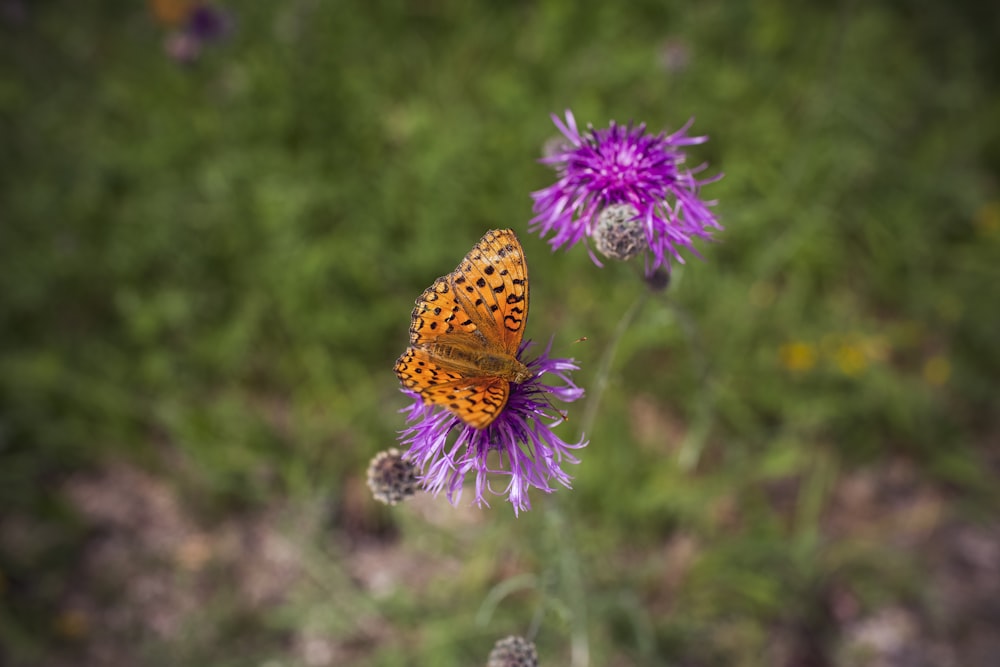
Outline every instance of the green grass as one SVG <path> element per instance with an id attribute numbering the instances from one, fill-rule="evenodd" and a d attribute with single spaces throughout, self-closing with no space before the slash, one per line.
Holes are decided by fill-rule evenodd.
<path id="1" fill-rule="evenodd" d="M 1000 139 L 994 13 L 977 5 L 830 3 L 489 3 L 257 3 L 232 1 L 237 32 L 187 68 L 167 59 L 161 45 L 166 33 L 138 3 L 25 3 L 26 19 L 0 26 L 0 199 L 0 497 L 8 527 L 27 517 L 40 536 L 30 549 L 8 535 L 0 553 L 0 636 L 14 662 L 37 665 L 80 648 L 53 629 L 92 534 L 60 489 L 73 475 L 125 461 L 163 479 L 207 531 L 233 518 L 283 508 L 309 508 L 334 520 L 297 538 L 315 579 L 298 583 L 281 604 L 251 609 L 221 592 L 189 619 L 192 629 L 168 641 L 131 636 L 152 664 L 296 664 L 287 637 L 305 628 L 353 647 L 352 665 L 482 664 L 495 638 L 527 631 L 539 602 L 550 605 L 536 639 L 545 664 L 568 664 L 575 595 L 586 599 L 592 664 L 765 664 L 774 627 L 824 627 L 819 602 L 833 581 L 848 581 L 865 604 L 914 597 L 921 566 L 862 539 L 829 536 L 822 525 L 836 481 L 858 468 L 904 459 L 972 517 L 990 516 L 998 501 L 988 445 L 996 436 L 1000 278 Z M 486 229 L 510 226 L 519 232 L 531 265 L 532 311 L 527 335 L 582 363 L 577 378 L 588 390 L 617 323 L 644 288 L 633 265 L 593 266 L 582 248 L 555 253 L 527 231 L 532 191 L 547 186 L 552 174 L 535 160 L 554 129 L 547 115 L 569 107 L 582 124 L 634 120 L 672 131 L 694 115 L 694 133 L 712 137 L 690 155 L 726 178 L 705 188 L 727 230 L 676 273 L 670 290 L 651 299 L 622 339 L 573 487 L 516 520 L 500 497 L 471 524 L 428 524 L 419 512 L 375 510 L 358 486 L 368 459 L 395 441 L 404 402 L 390 368 L 404 346 L 412 301 L 435 277 L 449 271 Z M 374 598 L 344 568 L 355 545 L 396 531 L 399 548 L 441 579 Z M 537 575 L 540 587 L 504 598 L 485 628 L 474 617 L 493 586 L 522 573 Z M 698 558 L 670 588 L 664 584 L 664 552 L 678 535 L 696 541 Z M 691 50 L 687 69 L 667 73 L 657 59 L 668 38 Z M 773 487 L 795 481 L 790 508 L 771 501 Z M 574 440 L 583 410 L 578 404 L 561 434 Z M 787 366 L 793 344 L 809 358 L 798 371 Z M 570 523 L 553 539 L 551 512 Z M 566 592 L 574 566 L 583 585 Z"/>

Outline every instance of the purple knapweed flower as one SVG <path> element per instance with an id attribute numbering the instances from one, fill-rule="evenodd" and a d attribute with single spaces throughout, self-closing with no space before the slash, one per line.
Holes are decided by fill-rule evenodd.
<path id="1" fill-rule="evenodd" d="M 647 135 L 645 124 L 622 126 L 612 121 L 609 128 L 579 131 L 572 113 L 567 109 L 565 123 L 554 114 L 552 119 L 567 141 L 563 147 L 540 161 L 553 167 L 559 176 L 556 184 L 532 194 L 534 215 L 528 226 L 543 237 L 551 233 L 550 245 L 555 249 L 594 236 L 602 213 L 610 207 L 635 211 L 629 221 L 641 227 L 645 242 L 647 274 L 664 264 L 669 268 L 672 259 L 685 263 L 679 251 L 683 247 L 700 257 L 692 245 L 695 238 L 711 239 L 712 229 L 723 229 L 709 209 L 715 202 L 702 200 L 699 195 L 700 186 L 720 180 L 721 174 L 699 181 L 695 176 L 706 164 L 690 170 L 684 166 L 686 155 L 682 147 L 704 143 L 707 136 L 689 137 L 687 132 L 693 120 L 672 134 Z M 597 265 L 602 265 L 591 250 L 591 257 Z"/>
<path id="2" fill-rule="evenodd" d="M 187 22 L 186 32 L 197 39 L 202 43 L 214 42 L 223 39 L 232 31 L 233 21 L 231 14 L 225 9 L 209 4 L 199 4 L 193 8 Z"/>
<path id="3" fill-rule="evenodd" d="M 181 27 L 168 36 L 165 45 L 166 52 L 175 61 L 186 64 L 194 63 L 201 55 L 205 46 L 222 41 L 232 33 L 234 24 L 232 14 L 226 9 L 208 3 L 198 3 L 191 8 Z"/>
<path id="4" fill-rule="evenodd" d="M 519 384 L 511 383 L 507 405 L 491 424 L 481 430 L 469 426 L 443 406 L 425 404 L 419 395 L 409 390 L 402 391 L 413 399 L 413 404 L 406 409 L 408 427 L 400 433 L 401 445 L 409 449 L 403 457 L 413 462 L 422 472 L 419 478 L 425 491 L 437 494 L 444 489 L 450 502 L 456 505 L 460 498 L 466 473 L 475 473 L 475 501 L 477 505 L 487 504 L 484 491 L 508 497 L 516 514 L 521 510 L 530 509 L 529 486 L 549 493 L 555 490 L 549 483 L 553 479 L 569 489 L 571 479 L 560 467 L 561 462 L 579 463 L 570 451 L 586 446 L 586 440 L 571 445 L 558 437 L 552 429 L 565 420 L 565 416 L 550 404 L 551 399 L 567 402 L 576 401 L 585 391 L 572 382 L 570 372 L 579 369 L 571 359 L 549 357 L 551 343 L 536 359 L 526 362 L 520 357 L 531 344 L 528 340 L 520 346 L 517 356 L 533 374 L 528 380 Z M 504 492 L 493 491 L 487 476 L 491 473 L 509 477 Z M 547 384 L 541 380 L 546 373 L 558 379 L 557 384 Z"/>

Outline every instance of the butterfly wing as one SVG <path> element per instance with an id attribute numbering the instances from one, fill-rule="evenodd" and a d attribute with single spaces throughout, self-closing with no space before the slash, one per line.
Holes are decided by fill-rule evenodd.
<path id="1" fill-rule="evenodd" d="M 479 327 L 457 298 L 452 283 L 452 274 L 439 278 L 418 297 L 411 315 L 410 334 L 410 343 L 414 346 L 424 346 L 437 342 L 441 337 L 445 339 L 473 335 L 481 339 L 484 334 L 475 335 Z"/>
<path id="2" fill-rule="evenodd" d="M 430 344 L 454 334 L 474 334 L 487 346 L 515 357 L 522 339 L 528 311 L 528 290 L 527 267 L 522 248 L 513 230 L 491 230 L 477 243 L 453 272 L 436 280 L 417 300 L 411 317 L 410 344 L 416 346 Z"/>
<path id="3" fill-rule="evenodd" d="M 510 389 L 508 381 L 495 377 L 478 377 L 468 378 L 442 367 L 426 350 L 410 346 L 396 362 L 395 370 L 404 387 L 418 392 L 426 403 L 444 406 L 470 426 L 481 429 L 493 422 L 506 405 Z"/>
<path id="4" fill-rule="evenodd" d="M 472 321 L 481 329 L 490 329 L 487 337 L 498 343 L 501 349 L 511 356 L 516 356 L 522 339 L 528 311 L 528 285 L 527 266 L 522 248 L 512 229 L 488 231 L 468 254 L 451 276 L 456 298 L 469 314 Z"/>

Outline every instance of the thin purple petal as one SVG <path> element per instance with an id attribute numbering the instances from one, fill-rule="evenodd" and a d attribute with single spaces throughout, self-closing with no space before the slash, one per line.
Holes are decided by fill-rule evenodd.
<path id="1" fill-rule="evenodd" d="M 571 380 L 570 373 L 578 368 L 573 360 L 549 357 L 551 343 L 540 355 L 526 364 L 535 375 L 523 384 L 512 384 L 507 406 L 490 426 L 481 430 L 466 425 L 445 408 L 424 404 L 418 394 L 403 390 L 414 402 L 404 410 L 408 425 L 401 433 L 401 444 L 409 448 L 405 456 L 421 469 L 421 479 L 425 489 L 435 494 L 443 491 L 454 505 L 460 500 L 466 474 L 475 473 L 475 503 L 481 505 L 486 504 L 486 490 L 494 494 L 489 482 L 490 474 L 509 477 L 504 492 L 516 513 L 530 508 L 529 489 L 533 487 L 548 493 L 554 491 L 552 480 L 569 489 L 571 478 L 562 470 L 561 463 L 578 463 L 571 451 L 586 446 L 586 439 L 570 444 L 558 437 L 552 429 L 565 419 L 551 404 L 551 399 L 570 403 L 582 397 L 584 391 Z M 493 450 L 499 454 L 499 466 L 491 467 L 489 457 Z M 518 353 L 519 358 L 531 344 L 525 341 Z M 556 379 L 542 382 L 545 375 Z"/>

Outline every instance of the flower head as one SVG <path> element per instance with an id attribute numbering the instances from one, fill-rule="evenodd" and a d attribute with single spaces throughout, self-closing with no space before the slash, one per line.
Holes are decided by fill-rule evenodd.
<path id="1" fill-rule="evenodd" d="M 530 222 L 531 229 L 545 236 L 552 233 L 549 243 L 555 248 L 574 244 L 596 232 L 601 213 L 611 206 L 631 206 L 636 212 L 629 222 L 638 222 L 644 230 L 648 272 L 674 259 L 683 264 L 680 248 L 686 248 L 697 255 L 693 245 L 694 238 L 711 238 L 712 229 L 722 228 L 709 209 L 715 202 L 702 200 L 699 195 L 700 186 L 719 180 L 720 175 L 699 181 L 695 176 L 705 165 L 692 170 L 683 166 L 686 158 L 683 147 L 703 143 L 708 137 L 687 137 L 691 121 L 673 134 L 649 135 L 644 124 L 621 126 L 612 121 L 608 129 L 588 128 L 584 133 L 578 130 L 573 114 L 567 110 L 565 123 L 553 114 L 552 119 L 570 144 L 562 150 L 540 160 L 556 169 L 558 181 L 549 187 L 533 193 L 535 217 Z M 591 252 L 591 256 L 599 266 L 600 262 Z"/>
<path id="2" fill-rule="evenodd" d="M 391 448 L 378 454 L 371 460 L 367 473 L 367 484 L 372 493 L 374 498 L 388 505 L 395 505 L 415 493 L 418 488 L 415 467 L 411 462 L 403 459 L 400 451 L 395 448 Z"/>
<path id="3" fill-rule="evenodd" d="M 539 662 L 535 644 L 522 637 L 512 635 L 496 642 L 488 658 L 488 667 L 537 667 Z"/>
<path id="4" fill-rule="evenodd" d="M 186 29 L 188 33 L 203 43 L 217 41 L 227 36 L 232 29 L 232 17 L 225 9 L 209 4 L 198 4 L 192 11 L 188 19 Z"/>
<path id="5" fill-rule="evenodd" d="M 158 14 L 159 18 L 166 24 L 178 24 L 179 28 L 169 33 L 165 45 L 166 53 L 177 62 L 188 64 L 195 62 L 201 55 L 205 46 L 219 42 L 231 34 L 234 24 L 232 15 L 228 10 L 211 4 L 200 2 L 170 2 L 165 0 L 154 5 L 163 5 Z"/>
<path id="6" fill-rule="evenodd" d="M 569 373 L 578 368 L 572 359 L 551 358 L 548 347 L 535 359 L 525 362 L 521 356 L 532 343 L 525 341 L 518 350 L 518 359 L 525 363 L 532 376 L 521 384 L 512 383 L 507 404 L 497 418 L 485 428 L 477 429 L 466 424 L 444 407 L 426 404 L 414 391 L 402 390 L 415 401 L 406 409 L 408 426 L 401 434 L 401 444 L 409 449 L 404 456 L 423 471 L 420 480 L 424 490 L 435 493 L 445 490 L 453 505 L 459 501 L 466 473 L 476 473 L 475 500 L 478 505 L 485 503 L 484 491 L 495 493 L 487 480 L 490 473 L 507 476 L 509 480 L 504 491 L 517 514 L 521 509 L 530 509 L 529 486 L 552 493 L 551 479 L 569 488 L 570 477 L 560 468 L 561 462 L 578 463 L 570 450 L 586 446 L 586 440 L 571 445 L 560 438 L 551 430 L 566 418 L 550 404 L 550 397 L 565 402 L 576 401 L 584 392 L 571 381 Z M 541 379 L 546 373 L 558 379 L 558 384 L 546 384 Z"/>
<path id="7" fill-rule="evenodd" d="M 602 254 L 608 257 L 623 260 L 628 260 L 642 252 L 648 246 L 644 226 L 639 218 L 637 209 L 630 204 L 612 204 L 601 211 L 593 234 L 593 238 L 596 249 Z"/>

